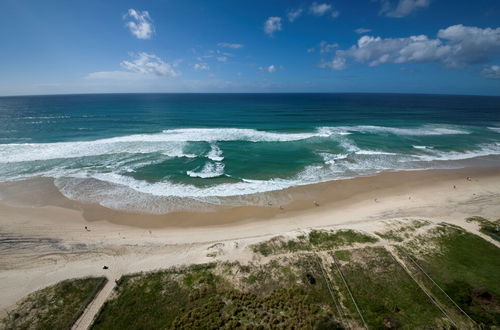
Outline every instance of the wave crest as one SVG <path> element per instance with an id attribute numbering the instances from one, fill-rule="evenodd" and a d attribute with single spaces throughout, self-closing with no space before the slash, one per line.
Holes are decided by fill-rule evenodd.
<path id="1" fill-rule="evenodd" d="M 185 172 L 191 177 L 206 178 L 212 178 L 219 177 L 223 175 L 224 175 L 224 169 L 225 167 L 223 163 L 217 162 L 215 163 L 207 162 L 200 171 L 189 171 Z"/>

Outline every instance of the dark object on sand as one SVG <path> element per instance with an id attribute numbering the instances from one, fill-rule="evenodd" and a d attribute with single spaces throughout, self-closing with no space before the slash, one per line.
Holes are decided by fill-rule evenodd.
<path id="1" fill-rule="evenodd" d="M 85 230 L 88 231 L 90 231 L 90 229 L 86 226 L 85 225 Z"/>
<path id="2" fill-rule="evenodd" d="M 467 181 L 471 181 L 471 177 L 467 177 L 467 179 L 466 177 Z"/>
<path id="3" fill-rule="evenodd" d="M 314 205 L 318 207 L 319 205 L 320 204 L 316 201 L 312 202 L 314 203 Z"/>
<path id="4" fill-rule="evenodd" d="M 105 265 L 106 266 L 103 266 L 104 271 L 105 270 L 109 269 L 109 267 Z"/>

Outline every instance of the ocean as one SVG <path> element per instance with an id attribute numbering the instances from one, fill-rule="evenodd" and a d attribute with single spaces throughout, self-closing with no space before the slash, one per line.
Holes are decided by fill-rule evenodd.
<path id="1" fill-rule="evenodd" d="M 371 94 L 100 94 L 96 95 L 73 95 L 0 97 L 0 181 L 30 180 L 40 178 L 52 178 L 57 189 L 68 198 L 84 202 L 98 203 L 107 207 L 137 212 L 158 213 L 192 209 L 204 205 L 233 205 L 262 204 L 269 201 L 258 197 L 259 193 L 277 191 L 296 186 L 369 175 L 385 171 L 464 167 L 476 163 L 500 164 L 500 97 L 428 95 Z"/>

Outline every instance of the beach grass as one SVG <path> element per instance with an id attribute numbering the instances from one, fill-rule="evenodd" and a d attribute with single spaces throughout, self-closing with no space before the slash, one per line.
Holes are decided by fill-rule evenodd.
<path id="1" fill-rule="evenodd" d="M 419 235 L 399 248 L 400 253 L 402 258 L 406 258 L 409 264 L 414 263 L 408 258 L 412 257 L 422 269 L 419 278 L 433 293 L 442 303 L 450 308 L 455 308 L 455 312 L 463 318 L 468 319 L 438 288 L 423 272 L 427 274 L 463 311 L 479 325 L 486 328 L 500 324 L 500 283 L 499 279 L 500 269 L 500 249 L 487 241 L 458 227 L 442 224 L 429 232 L 429 235 Z"/>
<path id="2" fill-rule="evenodd" d="M 287 253 L 301 251 L 310 251 L 335 249 L 346 246 L 351 246 L 356 243 L 374 243 L 378 241 L 376 237 L 360 232 L 352 230 L 339 230 L 335 231 L 331 230 L 313 230 L 305 235 L 300 235 L 293 239 L 286 239 L 279 236 L 267 241 L 256 244 L 252 246 L 252 250 L 256 253 L 266 256 L 283 253 Z"/>
<path id="3" fill-rule="evenodd" d="M 278 260 L 261 265 L 230 263 L 209 264 L 192 267 L 179 268 L 161 272 L 129 276 L 122 278 L 114 297 L 105 304 L 93 325 L 92 329 L 121 329 L 125 328 L 144 329 L 165 329 L 169 328 L 184 329 L 201 328 L 205 329 L 262 328 L 298 328 L 305 329 L 324 328 L 331 329 L 340 328 L 324 281 L 316 265 L 298 256 L 297 258 Z"/>
<path id="4" fill-rule="evenodd" d="M 469 222 L 476 222 L 479 224 L 480 230 L 482 233 L 489 236 L 497 241 L 500 241 L 500 218 L 495 221 L 491 221 L 485 218 L 477 216 L 473 216 L 475 217 L 470 217 L 466 219 Z"/>
<path id="5" fill-rule="evenodd" d="M 2 326 L 6 329 L 70 329 L 80 316 L 88 305 L 107 282 L 104 277 L 91 278 L 75 279 L 62 281 L 54 285 L 35 292 L 29 295 L 17 304 L 16 308 L 8 313 L 7 317 L 2 320 Z"/>
<path id="6" fill-rule="evenodd" d="M 389 328 L 404 328 L 408 329 L 428 327 L 445 327 L 451 325 L 444 315 L 432 302 L 395 259 L 390 254 L 385 248 L 375 247 L 368 247 L 354 250 L 330 252 L 335 258 L 337 265 L 331 265 L 330 271 L 336 282 L 341 283 L 343 276 L 347 284 L 340 287 L 344 300 L 343 304 L 350 310 L 350 314 L 361 319 L 361 314 L 368 328 L 378 329 Z M 352 295 L 352 299 L 349 293 L 349 289 Z M 357 304 L 359 312 L 356 308 Z"/>
<path id="7" fill-rule="evenodd" d="M 418 229 L 426 226 L 430 224 L 430 221 L 418 220 L 412 219 L 414 220 L 410 220 L 403 222 L 397 222 L 391 226 L 387 229 L 381 232 L 375 232 L 375 234 L 383 239 L 390 241 L 397 242 L 403 242 L 404 240 L 412 237 L 414 232 Z"/>

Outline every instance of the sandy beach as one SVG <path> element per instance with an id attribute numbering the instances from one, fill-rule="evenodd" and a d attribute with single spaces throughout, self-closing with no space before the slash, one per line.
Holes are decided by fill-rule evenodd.
<path id="1" fill-rule="evenodd" d="M 208 262 L 215 260 L 238 260 L 244 263 L 253 257 L 247 246 L 276 235 L 292 236 L 311 228 L 350 228 L 373 233 L 392 221 L 416 218 L 437 222 L 444 221 L 458 225 L 479 234 L 475 223 L 466 223 L 465 218 L 476 215 L 496 219 L 500 213 L 500 169 L 493 167 L 475 167 L 450 170 L 427 170 L 383 173 L 375 176 L 328 182 L 314 185 L 291 188 L 286 191 L 293 202 L 285 205 L 251 206 L 229 208 L 219 207 L 213 212 L 187 212 L 162 215 L 135 214 L 112 210 L 96 205 L 78 203 L 67 199 L 57 191 L 48 179 L 26 182 L 2 183 L 0 190 L 2 197 L 0 212 L 1 257 L 0 262 L 0 310 L 2 314 L 26 294 L 68 278 L 96 275 L 104 275 L 113 281 L 124 274 L 165 268 L 174 265 Z M 109 270 L 101 269 L 105 264 Z"/>

